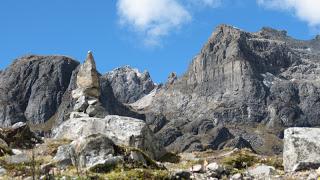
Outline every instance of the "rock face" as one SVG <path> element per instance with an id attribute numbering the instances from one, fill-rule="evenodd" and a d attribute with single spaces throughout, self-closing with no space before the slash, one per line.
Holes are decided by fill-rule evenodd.
<path id="1" fill-rule="evenodd" d="M 113 88 L 113 92 L 116 98 L 122 103 L 132 103 L 136 101 L 146 95 L 150 93 L 156 86 L 153 82 L 148 72 L 146 71 L 142 73 L 141 73 L 136 69 L 134 69 L 129 66 L 123 66 L 125 67 L 118 68 L 111 71 L 102 76 L 107 79 Z"/>
<path id="2" fill-rule="evenodd" d="M 289 128 L 285 130 L 284 137 L 284 142 L 283 159 L 285 171 L 290 172 L 294 171 L 310 169 L 310 168 L 317 169 L 320 165 L 320 128 Z"/>
<path id="3" fill-rule="evenodd" d="M 26 121 L 37 124 L 46 122 L 53 116 L 61 103 L 64 93 L 68 87 L 71 75 L 73 71 L 78 65 L 79 63 L 65 56 L 26 56 L 16 60 L 12 65 L 0 74 L 0 126 L 9 126 L 17 122 Z"/>
<path id="4" fill-rule="evenodd" d="M 81 118 L 71 119 L 61 124 L 54 132 L 56 138 L 61 139 L 65 138 L 75 140 L 81 137 L 86 137 L 91 135 L 100 133 L 104 135 L 113 141 L 117 145 L 127 146 L 134 147 L 138 148 L 144 151 L 153 158 L 159 158 L 163 155 L 164 151 L 163 146 L 160 145 L 158 139 L 156 139 L 151 131 L 143 120 L 136 119 L 132 118 L 110 115 L 103 118 L 95 118 L 85 117 Z"/>
<path id="5" fill-rule="evenodd" d="M 198 122 L 200 127 L 214 127 L 220 124 L 238 124 L 244 127 L 256 124 L 261 124 L 271 128 L 278 129 L 295 126 L 315 126 L 320 125 L 318 120 L 320 103 L 316 100 L 320 98 L 320 85 L 318 81 L 320 73 L 320 41 L 316 39 L 308 41 L 296 40 L 286 35 L 286 31 L 279 31 L 265 27 L 259 32 L 251 33 L 226 25 L 219 25 L 198 55 L 194 58 L 187 71 L 183 76 L 176 79 L 174 75 L 170 75 L 167 85 L 157 90 L 149 106 L 136 106 L 138 111 L 156 114 L 164 116 L 169 122 L 164 125 L 158 133 L 165 132 L 169 139 L 167 146 L 185 135 L 189 134 L 189 139 L 199 135 L 188 127 Z"/>

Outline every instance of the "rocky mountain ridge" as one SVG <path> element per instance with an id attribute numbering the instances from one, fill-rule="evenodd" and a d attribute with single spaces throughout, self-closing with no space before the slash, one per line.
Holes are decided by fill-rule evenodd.
<path id="1" fill-rule="evenodd" d="M 169 75 L 168 82 L 164 85 L 157 86 L 153 82 L 148 72 L 141 73 L 129 67 L 118 68 L 104 75 L 97 73 L 96 81 L 101 94 L 98 98 L 107 114 L 132 117 L 144 120 L 169 151 L 200 151 L 214 148 L 223 147 L 226 142 L 236 139 L 243 144 L 251 143 L 253 149 L 257 149 L 267 141 L 273 141 L 272 151 L 281 152 L 281 136 L 283 128 L 294 126 L 319 126 L 318 114 L 320 94 L 318 77 L 320 72 L 319 63 L 320 52 L 319 37 L 309 41 L 296 40 L 288 36 L 286 32 L 267 28 L 255 33 L 251 33 L 226 25 L 218 26 L 200 52 L 192 61 L 187 72 L 181 78 L 173 73 Z M 79 63 L 69 58 L 56 56 L 28 56 L 20 59 L 0 74 L 1 86 L 4 90 L 0 97 L 2 109 L 0 113 L 1 126 L 8 126 L 19 121 L 27 121 L 33 124 L 49 124 L 49 129 L 60 124 L 69 118 L 74 107 L 79 102 L 72 97 L 72 93 L 77 87 L 77 82 L 79 71 Z M 220 134 L 231 134 L 225 141 L 217 143 L 213 139 L 219 139 Z M 52 79 L 63 84 L 62 88 L 52 87 Z M 40 75 L 28 75 L 40 70 Z M 255 132 L 257 127 L 264 127 L 259 132 Z M 270 136 L 263 135 L 271 130 Z M 44 79 L 49 73 L 51 79 Z M 66 65 L 62 59 L 68 59 Z M 21 76 L 22 81 L 16 81 Z M 64 66 L 58 66 L 60 62 Z M 29 73 L 19 73 L 25 71 Z"/>

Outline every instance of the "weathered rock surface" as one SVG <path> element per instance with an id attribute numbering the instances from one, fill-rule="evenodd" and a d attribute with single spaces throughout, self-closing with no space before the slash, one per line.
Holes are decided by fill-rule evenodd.
<path id="1" fill-rule="evenodd" d="M 153 134 L 144 121 L 142 120 L 126 117 L 117 116 L 113 115 L 109 115 L 104 118 L 81 118 L 71 119 L 61 124 L 54 132 L 56 138 L 65 138 L 75 140 L 81 137 L 85 137 L 91 135 L 99 133 L 104 135 L 109 138 L 117 145 L 127 146 L 134 147 L 138 148 L 144 151 L 153 158 L 159 158 L 164 154 L 163 148 L 160 144 L 158 140 Z"/>
<path id="2" fill-rule="evenodd" d="M 170 76 L 167 85 L 158 89 L 148 106 L 135 108 L 140 111 L 164 116 L 170 122 L 165 124 L 158 133 L 168 132 L 167 136 L 171 140 L 166 142 L 167 146 L 179 139 L 175 136 L 182 137 L 195 132 L 197 128 L 185 129 L 193 123 L 207 121 L 210 127 L 220 124 L 242 124 L 250 126 L 257 124 L 262 124 L 275 129 L 294 126 L 319 126 L 318 114 L 320 93 L 320 86 L 318 79 L 320 72 L 320 41 L 316 39 L 308 41 L 296 40 L 288 36 L 285 31 L 279 31 L 265 27 L 259 32 L 251 33 L 226 25 L 219 25 L 211 36 L 198 55 L 194 58 L 187 71 L 183 76 L 176 79 Z M 252 141 L 243 136 L 246 141 Z M 197 148 L 202 144 L 198 143 Z M 181 147 L 185 146 L 182 142 Z M 277 148 L 273 149 L 278 152 Z"/>
<path id="3" fill-rule="evenodd" d="M 284 139 L 284 144 L 283 157 L 284 167 L 285 171 L 289 172 L 303 170 L 313 169 L 317 169 L 320 165 L 320 128 L 289 128 L 285 130 Z"/>
<path id="4" fill-rule="evenodd" d="M 73 71 L 78 65 L 79 63 L 65 56 L 36 56 L 32 55 L 20 58 L 14 61 L 12 65 L 1 73 L 0 78 L 0 126 L 10 126 L 17 122 L 23 121 L 37 124 L 46 122 L 53 116 L 61 103 L 63 94 L 68 87 L 71 75 Z"/>
<path id="5" fill-rule="evenodd" d="M 4 140 L 9 147 L 14 148 L 26 149 L 33 148 L 37 143 L 41 143 L 43 141 L 33 132 L 32 132 L 27 124 L 22 122 L 20 122 L 15 124 L 11 127 L 7 128 L 0 128 L 0 139 Z"/>
<path id="6" fill-rule="evenodd" d="M 130 66 L 123 66 L 125 67 L 118 68 L 111 71 L 102 76 L 106 78 L 113 88 L 113 92 L 116 98 L 122 103 L 132 103 L 136 101 L 146 95 L 150 93 L 156 86 L 153 82 L 148 72 L 146 71 L 142 73 L 141 73 L 136 69 L 131 68 Z"/>

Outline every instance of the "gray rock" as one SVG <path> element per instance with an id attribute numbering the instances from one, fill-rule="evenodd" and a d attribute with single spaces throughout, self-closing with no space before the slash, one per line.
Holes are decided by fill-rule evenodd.
<path id="1" fill-rule="evenodd" d="M 196 122 L 212 122 L 214 126 L 218 124 L 251 125 L 258 123 L 274 129 L 293 126 L 315 126 L 320 125 L 318 120 L 320 103 L 315 100 L 320 98 L 320 85 L 317 81 L 320 74 L 320 46 L 312 40 L 308 41 L 295 40 L 281 31 L 265 28 L 255 33 L 246 32 L 228 25 L 219 25 L 200 52 L 192 61 L 186 73 L 171 84 L 158 89 L 149 106 L 142 108 L 141 112 L 160 114 L 164 116 L 170 123 L 165 124 L 158 132 L 165 136 L 166 146 L 172 146 L 173 140 L 168 141 L 166 137 L 162 132 L 174 132 L 181 137 L 188 137 L 192 134 L 198 133 L 198 127 Z M 194 144 L 196 150 L 205 145 L 201 140 Z M 280 149 L 269 146 L 270 150 L 279 153 Z M 184 148 L 185 143 L 181 143 L 181 147 L 177 147 L 178 150 L 189 150 Z M 265 137 L 262 135 L 259 141 L 263 142 Z M 249 141 L 255 143 L 254 147 L 259 147 L 258 143 Z M 307 51 L 309 47 L 313 51 Z M 174 146 L 179 146 L 178 142 Z"/>
<path id="2" fill-rule="evenodd" d="M 46 122 L 55 114 L 62 101 L 62 97 L 68 87 L 73 70 L 79 65 L 79 63 L 65 56 L 38 56 L 33 55 L 20 58 L 14 61 L 12 65 L 2 72 L 0 76 L 0 126 L 10 126 L 15 123 L 23 121 L 24 122 L 28 121 L 37 124 Z"/>
<path id="3" fill-rule="evenodd" d="M 70 165 L 72 165 L 72 161 L 71 158 L 72 152 L 71 148 L 73 148 L 69 145 L 61 145 L 63 146 L 59 146 L 56 154 L 53 159 L 56 163 L 58 167 L 66 167 Z"/>
<path id="4" fill-rule="evenodd" d="M 248 171 L 249 175 L 250 175 L 256 178 L 267 177 L 269 177 L 273 175 L 277 174 L 276 169 L 274 167 L 265 165 L 258 165 L 258 166 L 248 169 Z"/>
<path id="5" fill-rule="evenodd" d="M 242 180 L 242 174 L 240 173 L 235 173 L 237 174 L 232 175 L 230 179 L 231 180 Z"/>
<path id="6" fill-rule="evenodd" d="M 198 164 L 197 165 L 193 165 L 189 170 L 191 172 L 196 173 L 200 173 L 204 171 L 205 170 L 203 166 L 204 165 Z"/>
<path id="7" fill-rule="evenodd" d="M 206 166 L 207 171 L 217 173 L 215 174 L 220 174 L 224 171 L 224 167 L 215 162 L 211 163 Z"/>
<path id="8" fill-rule="evenodd" d="M 14 164 L 29 163 L 32 161 L 31 157 L 28 155 L 23 153 L 23 154 L 14 155 L 5 157 L 4 159 L 6 163 L 10 164 Z"/>
<path id="9" fill-rule="evenodd" d="M 86 61 L 80 67 L 79 71 L 77 75 L 77 87 L 81 89 L 88 90 L 90 91 L 86 91 L 86 95 L 99 98 L 100 96 L 100 84 L 99 77 L 98 73 L 96 69 L 96 65 L 91 51 L 89 51 L 87 55 Z"/>
<path id="10" fill-rule="evenodd" d="M 1 176 L 5 175 L 7 171 L 3 168 L 0 166 L 0 176 Z"/>
<path id="11" fill-rule="evenodd" d="M 81 137 L 84 137 L 99 133 L 104 135 L 111 139 L 116 145 L 129 146 L 138 148 L 146 152 L 150 157 L 155 159 L 159 158 L 163 155 L 164 151 L 163 147 L 155 137 L 144 121 L 142 120 L 126 117 L 117 116 L 113 115 L 109 115 L 102 119 L 100 118 L 83 118 L 71 119 L 61 124 L 58 128 L 54 130 L 54 138 L 65 138 L 75 140 Z"/>
<path id="12" fill-rule="evenodd" d="M 283 158 L 284 168 L 286 172 L 290 172 L 295 171 L 311 169 L 317 169 L 320 165 L 320 128 L 289 128 L 285 130 L 284 137 L 284 143 Z"/>
<path id="13" fill-rule="evenodd" d="M 104 173 L 109 172 L 115 168 L 119 165 L 123 163 L 124 163 L 123 157 L 121 156 L 116 156 L 112 157 L 113 156 L 106 158 L 108 159 L 101 160 L 89 166 L 88 167 L 87 169 L 92 172 L 100 173 Z"/>
<path id="14" fill-rule="evenodd" d="M 156 86 L 153 82 L 148 72 L 146 70 L 144 73 L 140 73 L 137 69 L 134 69 L 128 66 L 118 68 L 103 75 L 104 78 L 109 82 L 112 87 L 113 93 L 115 97 L 119 102 L 124 103 L 132 103 L 136 101 L 146 95 L 150 93 Z"/>
<path id="15" fill-rule="evenodd" d="M 73 150 L 71 154 L 72 158 L 78 158 L 76 159 L 72 159 L 73 161 L 77 161 L 78 165 L 83 168 L 92 166 L 98 162 L 105 161 L 103 160 L 108 159 L 111 157 L 115 154 L 115 146 L 112 140 L 111 140 L 105 136 L 100 134 L 94 134 L 92 135 L 74 140 L 70 145 Z M 77 162 L 73 162 L 74 165 Z"/>
<path id="16" fill-rule="evenodd" d="M 182 179 L 186 180 L 190 180 L 191 173 L 188 171 L 179 170 L 177 171 L 171 172 L 171 179 L 174 180 L 180 180 Z"/>
<path id="17" fill-rule="evenodd" d="M 74 107 L 74 111 L 79 112 L 85 112 L 87 108 L 89 105 L 86 99 L 86 96 L 82 96 L 78 98 Z"/>

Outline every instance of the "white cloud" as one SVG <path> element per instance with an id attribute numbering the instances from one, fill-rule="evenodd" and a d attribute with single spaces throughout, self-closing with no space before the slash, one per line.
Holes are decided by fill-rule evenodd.
<path id="1" fill-rule="evenodd" d="M 192 11 L 196 6 L 207 7 L 216 7 L 220 4 L 220 0 L 118 0 L 117 5 L 118 14 L 120 18 L 120 22 L 122 25 L 126 25 L 132 28 L 143 36 L 145 44 L 154 46 L 158 44 L 161 38 L 178 29 L 183 25 L 186 24 L 192 20 Z"/>
<path id="2" fill-rule="evenodd" d="M 299 18 L 304 21 L 308 22 L 309 25 L 315 27 L 319 27 L 320 25 L 320 0 L 257 0 L 258 4 L 262 5 L 268 8 L 290 11 L 291 11 Z"/>
<path id="3" fill-rule="evenodd" d="M 133 27 L 133 28 L 146 36 L 145 39 L 146 43 L 154 45 L 160 37 L 165 36 L 173 30 L 177 28 L 191 20 L 191 16 L 189 12 L 185 9 L 183 5 L 176 0 L 119 0 L 117 5 L 118 11 L 120 18 L 121 23 Z"/>

